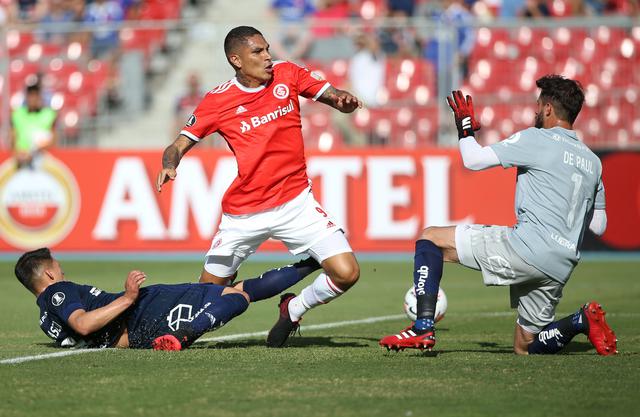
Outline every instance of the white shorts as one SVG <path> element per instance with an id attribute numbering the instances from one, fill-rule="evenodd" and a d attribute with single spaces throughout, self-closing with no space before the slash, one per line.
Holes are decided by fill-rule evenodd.
<path id="1" fill-rule="evenodd" d="M 523 260 L 514 250 L 508 240 L 509 226 L 458 225 L 455 231 L 455 239 L 456 249 L 460 263 L 468 267 L 482 272 L 484 284 L 490 286 L 510 286 L 510 295 L 511 307 L 518 310 L 518 324 L 526 330 L 536 334 L 555 319 L 555 309 L 562 295 L 563 284 L 553 280 L 545 274 Z"/>
<path id="2" fill-rule="evenodd" d="M 223 214 L 217 233 L 213 238 L 210 250 L 206 253 L 205 266 L 206 271 L 219 277 L 227 277 L 233 275 L 245 259 L 255 252 L 262 243 L 270 238 L 282 241 L 291 253 L 295 255 L 307 252 L 319 262 L 338 254 L 352 251 L 340 226 L 333 217 L 328 214 L 315 199 L 309 187 L 291 201 L 271 209 L 245 215 L 237 215 Z"/>

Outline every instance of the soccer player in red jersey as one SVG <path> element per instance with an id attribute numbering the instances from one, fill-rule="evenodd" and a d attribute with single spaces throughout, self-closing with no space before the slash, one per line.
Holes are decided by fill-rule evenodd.
<path id="1" fill-rule="evenodd" d="M 235 279 L 240 264 L 266 240 L 272 238 L 282 241 L 292 254 L 306 253 L 311 255 L 310 263 L 318 262 L 325 271 L 297 296 L 291 293 L 281 296 L 279 319 L 267 336 L 267 346 L 280 347 L 296 329 L 303 314 L 315 306 L 329 302 L 354 285 L 359 277 L 359 265 L 339 225 L 320 205 L 313 196 L 307 175 L 301 126 L 299 96 L 319 101 L 345 113 L 350 113 L 362 107 L 362 102 L 350 93 L 335 88 L 320 77 L 306 69 L 290 62 L 272 61 L 267 42 L 259 31 L 253 27 L 241 26 L 230 30 L 224 41 L 225 55 L 236 73 L 235 77 L 208 92 L 190 117 L 177 139 L 164 150 L 161 170 L 157 178 L 157 191 L 168 181 L 175 179 L 177 167 L 181 159 L 197 142 L 216 131 L 222 136 L 235 156 L 238 167 L 237 176 L 222 199 L 223 216 L 206 257 L 200 281 L 228 285 Z"/>

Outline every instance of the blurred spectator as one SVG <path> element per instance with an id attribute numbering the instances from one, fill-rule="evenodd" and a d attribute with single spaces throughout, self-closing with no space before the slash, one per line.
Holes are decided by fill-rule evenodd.
<path id="1" fill-rule="evenodd" d="M 351 9 L 348 0 L 320 0 L 318 8 L 313 15 L 313 23 L 312 32 L 314 39 L 323 38 L 329 38 L 334 36 L 340 32 L 339 27 L 339 20 L 344 20 L 349 18 Z"/>
<path id="2" fill-rule="evenodd" d="M 25 104 L 15 109 L 11 115 L 11 129 L 12 148 L 19 168 L 28 167 L 32 168 L 37 164 L 37 160 L 43 151 L 55 145 L 57 140 L 55 125 L 57 114 L 53 109 L 44 105 L 44 103 L 39 84 L 32 84 L 27 87 L 26 91 Z"/>
<path id="3" fill-rule="evenodd" d="M 37 20 L 41 6 L 38 5 L 38 0 L 16 0 L 17 5 L 18 9 L 18 19 L 25 22 L 33 22 Z"/>
<path id="4" fill-rule="evenodd" d="M 443 38 L 436 36 L 431 38 L 425 43 L 424 54 L 425 58 L 432 62 L 437 70 L 443 70 L 443 74 L 437 73 L 447 80 L 448 91 L 457 86 L 458 82 L 468 76 L 468 63 L 475 41 L 475 30 L 473 26 L 474 17 L 468 9 L 468 4 L 462 0 L 444 0 L 444 10 L 433 17 L 444 26 L 456 29 L 454 39 Z M 445 62 L 440 62 L 441 58 Z M 439 51 L 442 46 L 443 50 Z"/>
<path id="5" fill-rule="evenodd" d="M 79 21 L 84 21 L 85 8 L 86 4 L 84 0 L 64 0 L 66 4 L 66 8 L 74 13 L 75 19 L 73 20 Z"/>
<path id="6" fill-rule="evenodd" d="M 380 93 L 385 83 L 386 59 L 381 50 L 377 37 L 372 34 L 361 32 L 356 34 L 354 41 L 356 52 L 349 61 L 348 78 L 353 93 L 363 101 L 368 108 L 374 108 L 380 106 Z M 333 115 L 335 124 L 341 132 L 345 142 L 350 146 L 364 146 L 368 144 L 381 143 L 383 139 L 374 137 L 374 132 L 360 132 L 353 128 L 353 120 L 340 113 Z"/>
<path id="7" fill-rule="evenodd" d="M 112 0 L 95 0 L 86 6 L 84 21 L 92 26 L 91 39 L 91 49 L 93 58 L 107 58 L 116 53 L 119 47 L 119 32 L 108 26 L 124 21 L 124 12 L 119 2 Z"/>
<path id="8" fill-rule="evenodd" d="M 519 16 L 522 9 L 524 9 L 525 4 L 525 0 L 502 0 L 502 4 L 500 10 L 500 18 L 514 18 Z M 599 1 L 595 0 L 593 1 Z"/>
<path id="9" fill-rule="evenodd" d="M 315 13 L 313 14 L 311 32 L 313 37 L 313 41 L 308 54 L 308 58 L 320 60 L 347 59 L 353 55 L 353 42 L 350 35 L 346 34 L 349 32 L 349 25 L 347 21 L 351 15 L 351 6 L 348 0 L 321 0 Z"/>
<path id="10" fill-rule="evenodd" d="M 201 83 L 200 76 L 196 73 L 190 73 L 186 79 L 186 92 L 177 99 L 174 113 L 175 117 L 175 126 L 174 131 L 179 132 L 202 99 L 204 92 L 201 87 Z"/>
<path id="11" fill-rule="evenodd" d="M 619 14 L 631 16 L 638 16 L 640 9 L 639 0 L 603 0 L 604 5 L 603 9 L 603 13 L 608 14 Z"/>
<path id="12" fill-rule="evenodd" d="M 415 12 L 416 4 L 416 0 L 387 0 L 387 4 L 388 10 L 392 13 L 400 11 L 407 16 L 414 16 Z"/>
<path id="13" fill-rule="evenodd" d="M 132 20 L 139 19 L 142 7 L 143 0 L 115 0 L 119 3 L 124 15 L 125 19 Z"/>
<path id="14" fill-rule="evenodd" d="M 379 93 L 385 82 L 385 77 L 386 59 L 380 48 L 379 42 L 374 36 L 361 32 L 356 35 L 354 41 L 357 51 L 350 60 L 348 74 L 351 87 L 354 94 L 362 100 L 369 107 L 377 107 L 379 104 Z"/>
<path id="15" fill-rule="evenodd" d="M 524 9 L 521 10 L 521 16 L 527 18 L 541 18 L 550 17 L 551 13 L 549 8 L 545 0 L 525 0 Z"/>
<path id="16" fill-rule="evenodd" d="M 70 36 L 70 32 L 64 30 L 72 28 L 71 24 L 75 21 L 77 17 L 75 12 L 69 7 L 69 3 L 64 0 L 44 0 L 45 7 L 44 14 L 40 19 L 40 23 L 46 25 L 55 25 L 53 29 L 46 30 L 40 33 L 41 40 L 51 43 L 62 45 L 68 43 Z"/>
<path id="17" fill-rule="evenodd" d="M 411 24 L 409 20 L 410 16 L 406 8 L 395 8 L 390 3 L 388 13 L 388 25 L 383 27 L 378 34 L 382 50 L 388 55 L 401 56 L 415 56 L 418 48 L 417 37 L 415 29 Z"/>
<path id="18" fill-rule="evenodd" d="M 306 25 L 307 18 L 315 12 L 315 8 L 311 0 L 273 0 L 271 4 L 271 10 L 278 20 L 278 32 L 272 38 L 271 51 L 275 58 L 285 60 L 293 61 L 299 59 L 304 58 L 309 48 L 311 41 L 311 36 Z"/>
<path id="19" fill-rule="evenodd" d="M 13 0 L 0 0 L 0 26 L 10 23 L 13 23 L 18 17 L 18 9 L 16 5 Z"/>

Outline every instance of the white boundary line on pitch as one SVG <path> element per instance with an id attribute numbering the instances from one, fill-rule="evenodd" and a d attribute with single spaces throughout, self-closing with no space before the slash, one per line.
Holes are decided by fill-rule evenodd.
<path id="1" fill-rule="evenodd" d="M 352 325 L 367 324 L 406 318 L 405 314 L 392 315 L 366 318 L 362 319 L 301 326 L 301 330 L 307 331 L 328 329 Z M 72 350 L 28 356 L 18 357 L 0 360 L 0 364 L 14 364 L 60 357 L 70 356 L 87 353 L 102 352 L 116 349 L 110 348 L 105 348 L 101 349 L 82 349 Z M 202 338 L 194 343 L 229 341 L 234 340 L 266 336 L 268 332 L 266 331 L 234 334 L 218 337 Z M 474 317 L 492 317 L 515 316 L 515 311 L 504 311 L 500 312 L 454 313 L 449 315 L 470 315 Z M 613 317 L 639 317 L 640 313 L 609 313 L 608 316 Z"/>
<path id="2" fill-rule="evenodd" d="M 339 327 L 358 324 L 365 324 L 398 319 L 405 318 L 405 314 L 374 317 L 358 320 L 353 320 L 313 325 L 301 326 L 301 330 L 309 331 Z M 78 349 L 59 352 L 29 356 L 19 357 L 1 360 L 0 364 L 14 364 L 59 357 L 69 356 L 86 353 L 103 351 L 111 349 Z M 266 331 L 235 334 L 217 337 L 205 338 L 199 339 L 196 343 L 216 341 L 224 341 L 266 336 L 268 332 Z"/>
<path id="3" fill-rule="evenodd" d="M 78 349 L 76 350 L 70 350 L 59 352 L 38 355 L 19 357 L 7 359 L 0 361 L 0 364 L 16 364 L 20 363 L 33 361 L 59 357 L 69 356 L 81 354 L 85 353 L 100 352 L 107 349 Z"/>

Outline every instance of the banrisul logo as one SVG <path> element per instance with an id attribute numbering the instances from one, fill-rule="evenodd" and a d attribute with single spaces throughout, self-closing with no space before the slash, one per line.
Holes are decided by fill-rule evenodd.
<path id="1" fill-rule="evenodd" d="M 15 161 L 11 158 L 0 165 L 0 237 L 10 244 L 22 250 L 54 245 L 64 239 L 72 229 L 77 219 L 80 206 L 80 196 L 74 176 L 62 162 L 49 155 L 44 155 L 35 169 L 17 169 Z"/>

